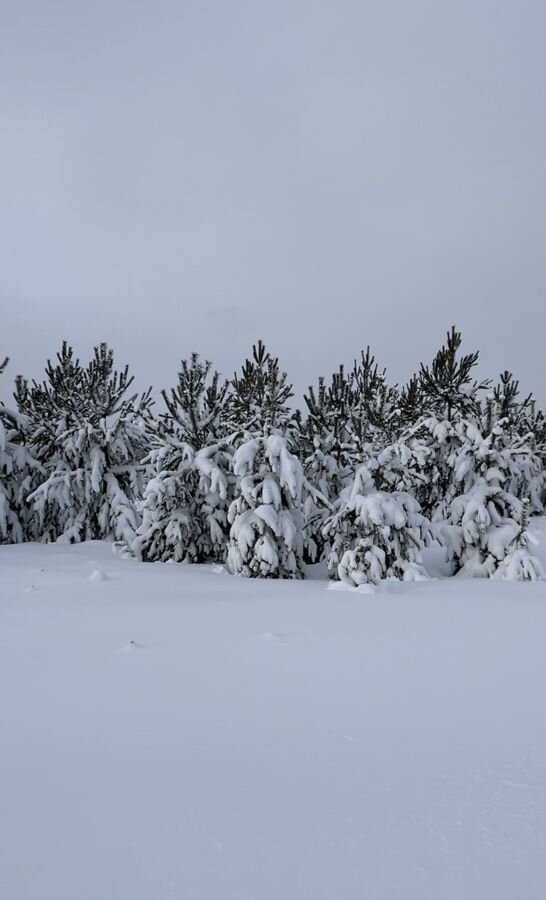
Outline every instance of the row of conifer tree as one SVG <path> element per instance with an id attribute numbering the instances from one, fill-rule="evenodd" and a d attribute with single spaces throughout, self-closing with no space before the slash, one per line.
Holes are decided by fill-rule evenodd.
<path id="1" fill-rule="evenodd" d="M 461 334 L 453 327 L 430 365 L 423 364 L 405 387 L 392 385 L 368 348 L 349 370 L 342 367 L 304 394 L 304 410 L 291 410 L 292 388 L 278 361 L 259 340 L 240 372 L 227 380 L 196 354 L 182 361 L 176 385 L 154 402 L 152 390 L 134 394 L 128 369 L 116 370 L 112 350 L 104 343 L 95 348 L 90 362 L 82 365 L 67 342 L 47 365 L 43 382 L 15 378 L 14 405 L 0 404 L 0 542 L 112 540 L 117 550 L 145 561 L 210 562 L 225 564 L 231 573 L 254 577 L 303 578 L 308 564 L 325 560 L 330 575 L 353 587 L 387 578 L 426 579 L 421 553 L 429 541 L 443 545 L 453 573 L 520 579 L 542 578 L 541 565 L 534 555 L 528 517 L 545 511 L 546 422 L 532 395 L 521 396 L 517 380 L 506 370 L 496 384 L 475 378 L 478 354 L 461 352 Z"/>

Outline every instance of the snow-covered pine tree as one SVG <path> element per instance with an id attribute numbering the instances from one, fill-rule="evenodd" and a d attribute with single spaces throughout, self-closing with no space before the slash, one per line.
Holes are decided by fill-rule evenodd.
<path id="1" fill-rule="evenodd" d="M 153 474 L 146 486 L 142 507 L 142 521 L 129 548 L 132 554 L 144 561 L 205 562 L 221 562 L 225 560 L 228 528 L 227 511 L 229 480 L 229 451 L 221 444 L 211 445 L 196 452 L 190 445 L 170 437 L 149 455 L 149 459 Z"/>
<path id="2" fill-rule="evenodd" d="M 28 444 L 28 421 L 18 411 L 7 406 L 0 400 L 0 543 L 17 543 L 37 538 L 36 521 L 27 502 L 27 496 L 31 493 L 35 479 L 40 475 L 40 467 L 30 451 Z M 0 375 L 4 371 L 8 363 L 8 357 L 0 365 Z"/>
<path id="3" fill-rule="evenodd" d="M 303 500 L 303 537 L 305 558 L 307 562 L 314 563 L 327 557 L 330 548 L 323 535 L 323 528 L 341 491 L 347 468 L 347 458 L 345 452 L 344 430 L 346 425 L 341 412 L 344 407 L 344 398 L 346 390 L 346 379 L 341 366 L 339 372 L 334 374 L 330 386 L 326 388 L 324 377 L 319 378 L 317 391 L 311 385 L 304 396 L 307 412 L 305 418 L 299 413 L 297 417 L 297 455 L 302 463 L 304 475 Z"/>
<path id="4" fill-rule="evenodd" d="M 521 474 L 525 463 L 518 460 L 513 449 L 503 445 L 503 429 L 498 425 L 487 435 L 483 435 L 478 423 L 457 413 L 451 419 L 423 418 L 401 436 L 400 440 L 386 447 L 378 456 L 382 481 L 392 489 L 406 491 L 416 498 L 426 516 L 431 519 L 434 535 L 445 547 L 455 573 L 463 568 L 470 574 L 491 576 L 504 558 L 517 530 L 522 500 L 514 492 L 515 469 Z M 528 460 L 527 451 L 521 450 L 522 458 Z"/>
<path id="5" fill-rule="evenodd" d="M 546 417 L 543 410 L 537 408 L 534 396 L 526 408 L 524 416 L 520 426 L 523 434 L 530 435 L 530 445 L 533 450 L 540 458 L 542 462 L 543 468 L 546 467 Z"/>
<path id="6" fill-rule="evenodd" d="M 494 387 L 493 391 L 489 393 L 484 404 L 483 417 L 484 425 L 483 430 L 489 434 L 493 427 L 500 422 L 509 427 L 511 431 L 517 429 L 523 412 L 531 400 L 531 394 L 523 402 L 519 401 L 519 383 L 508 370 L 504 370 L 499 377 L 499 381 Z"/>
<path id="7" fill-rule="evenodd" d="M 222 381 L 219 372 L 213 369 L 210 361 L 201 360 L 198 353 L 193 352 L 188 360 L 182 359 L 178 377 L 178 382 L 175 388 L 161 392 L 167 411 L 159 417 L 165 429 L 176 432 L 179 439 L 197 451 L 211 443 L 216 443 L 227 436 L 228 423 L 225 410 L 226 405 L 229 401 L 229 385 L 227 381 Z"/>
<path id="8" fill-rule="evenodd" d="M 417 375 L 413 375 L 407 384 L 400 390 L 397 403 L 398 419 L 395 430 L 395 438 L 398 438 L 405 429 L 410 428 L 424 415 L 424 404 L 423 392 L 420 379 Z"/>
<path id="9" fill-rule="evenodd" d="M 521 396 L 519 382 L 510 371 L 506 370 L 500 374 L 498 382 L 488 394 L 482 405 L 481 414 L 482 430 L 487 434 L 498 424 L 502 425 L 505 436 L 511 442 L 518 438 L 528 442 L 534 451 L 537 435 L 542 436 L 543 420 L 543 414 L 537 410 L 534 395 L 530 393 L 523 397 Z"/>
<path id="10" fill-rule="evenodd" d="M 399 417 L 397 388 L 388 385 L 385 370 L 380 370 L 369 346 L 354 363 L 351 371 L 347 375 L 342 365 L 333 375 L 328 386 L 323 377 L 319 378 L 317 390 L 310 386 L 304 397 L 308 415 L 303 423 L 300 457 L 303 461 L 305 478 L 304 501 L 304 542 L 307 556 L 311 561 L 327 558 L 331 547 L 324 531 L 324 525 L 339 501 L 342 490 L 353 481 L 356 469 L 373 455 L 392 435 Z"/>
<path id="11" fill-rule="evenodd" d="M 270 355 L 261 340 L 253 348 L 252 359 L 246 359 L 241 376 L 235 375 L 232 382 L 231 423 L 236 448 L 233 459 L 233 471 L 236 481 L 234 498 L 230 506 L 228 518 L 231 524 L 228 557 L 228 567 L 233 574 L 250 577 L 303 578 L 303 552 L 301 502 L 303 475 L 301 463 L 291 450 L 291 443 L 297 439 L 291 428 L 294 422 L 287 405 L 293 393 L 286 374 L 280 370 L 278 360 Z"/>
<path id="12" fill-rule="evenodd" d="M 425 415 L 434 415 L 437 419 L 450 421 L 457 416 L 469 417 L 475 420 L 479 415 L 480 409 L 479 400 L 480 392 L 487 389 L 491 383 L 487 380 L 481 381 L 473 380 L 473 371 L 478 362 L 479 355 L 478 351 L 460 356 L 459 352 L 462 341 L 461 334 L 453 326 L 447 334 L 446 342 L 436 354 L 430 366 L 420 365 L 420 382 L 423 401 L 426 411 Z"/>
<path id="13" fill-rule="evenodd" d="M 368 345 L 366 352 L 362 351 L 360 360 L 355 360 L 350 380 L 350 396 L 349 401 L 351 428 L 351 440 L 356 446 L 357 455 L 376 451 L 392 440 L 399 422 L 399 393 L 397 387 L 387 384 L 386 369 L 380 369 Z"/>
<path id="14" fill-rule="evenodd" d="M 64 342 L 55 362 L 48 361 L 45 380 L 41 384 L 17 378 L 15 394 L 19 409 L 30 424 L 32 451 L 45 470 L 45 477 L 29 497 L 38 518 L 41 539 L 75 542 L 90 539 L 132 540 L 138 523 L 136 505 L 142 493 L 144 470 L 141 461 L 148 449 L 147 420 L 151 404 L 150 390 L 140 396 L 127 394 L 133 380 L 126 367 L 121 371 L 115 370 L 113 352 L 104 342 L 95 348 L 92 360 L 84 367 L 74 355 L 73 349 Z"/>
<path id="15" fill-rule="evenodd" d="M 489 392 L 481 407 L 481 422 L 484 435 L 494 434 L 494 438 L 497 449 L 502 450 L 509 472 L 509 477 L 506 487 L 519 498 L 529 500 L 529 512 L 537 514 L 543 513 L 546 498 L 545 457 L 541 452 L 540 431 L 540 414 L 537 415 L 535 401 L 532 393 L 520 400 L 519 383 L 508 370 L 500 374 L 500 379 L 493 391 Z"/>
<path id="16" fill-rule="evenodd" d="M 351 428 L 351 397 L 350 380 L 341 364 L 338 371 L 334 372 L 327 386 L 324 377 L 319 377 L 317 390 L 311 385 L 304 395 L 304 401 L 307 408 L 307 416 L 303 423 L 302 430 L 304 451 L 301 456 L 304 458 L 312 454 L 318 440 L 322 452 L 332 459 L 333 463 L 329 462 L 327 468 L 332 471 L 333 478 L 332 493 L 338 495 L 348 478 L 352 476 L 355 467 L 361 459 L 355 457 L 355 448 Z"/>
<path id="17" fill-rule="evenodd" d="M 304 574 L 301 510 L 301 495 L 303 475 L 300 461 L 288 449 L 285 438 L 279 433 L 257 436 L 242 443 L 234 453 L 233 470 L 237 480 L 237 494 L 230 507 L 229 520 L 231 524 L 230 541 L 227 562 L 232 574 L 250 577 L 279 578 L 302 578 Z"/>
<path id="18" fill-rule="evenodd" d="M 532 553 L 530 547 L 538 545 L 538 540 L 528 529 L 528 501 L 523 501 L 519 525 L 518 529 L 507 549 L 506 554 L 491 577 L 513 581 L 536 581 L 545 579 L 545 572 L 539 559 Z"/>
<path id="19" fill-rule="evenodd" d="M 177 386 L 169 391 L 161 391 L 167 411 L 159 416 L 154 425 L 154 446 L 148 458 L 152 474 L 145 490 L 142 508 L 142 522 L 130 550 L 141 559 L 147 561 L 223 562 L 226 556 L 228 532 L 227 512 L 231 486 L 230 465 L 231 449 L 225 440 L 227 425 L 225 407 L 229 400 L 229 387 L 212 368 L 212 364 L 193 353 L 189 360 L 182 360 Z"/>
<path id="20" fill-rule="evenodd" d="M 293 418 L 287 403 L 293 395 L 292 386 L 288 383 L 287 374 L 280 369 L 278 358 L 271 355 L 259 339 L 252 349 L 252 358 L 247 358 L 239 375 L 235 373 L 231 382 L 231 392 L 227 409 L 229 416 L 229 426 L 232 433 L 247 437 L 257 434 L 266 434 L 275 429 L 284 430 Z"/>
<path id="21" fill-rule="evenodd" d="M 381 464 L 385 469 L 385 481 L 394 489 L 404 489 L 417 499 L 424 515 L 433 520 L 441 520 L 450 502 L 461 490 L 454 480 L 453 460 L 461 448 L 462 436 L 458 428 L 458 422 L 437 418 L 433 415 L 422 417 L 412 426 L 404 430 L 397 441 L 385 447 L 378 457 Z"/>
<path id="22" fill-rule="evenodd" d="M 327 519 L 331 514 L 339 495 L 338 491 L 339 475 L 335 458 L 329 448 L 327 436 L 315 435 L 307 446 L 300 440 L 298 447 L 301 455 L 303 470 L 302 514 L 303 528 L 303 544 L 305 561 L 309 563 L 319 562 L 326 558 L 329 551 L 329 545 L 322 532 Z"/>
<path id="23" fill-rule="evenodd" d="M 406 492 L 379 490 L 375 481 L 382 476 L 377 461 L 371 460 L 357 470 L 352 485 L 342 492 L 340 508 L 327 522 L 324 531 L 332 543 L 328 563 L 330 577 L 337 578 L 353 588 L 365 583 L 377 584 L 384 579 L 411 580 L 421 580 L 428 577 L 422 565 L 421 554 L 424 540 L 428 534 L 428 522 L 421 514 L 418 502 Z"/>
<path id="24" fill-rule="evenodd" d="M 504 567 L 507 556 L 517 548 L 521 549 L 529 543 L 526 528 L 529 499 L 520 500 L 511 490 L 511 455 L 502 444 L 503 430 L 498 426 L 485 437 L 476 426 L 462 420 L 456 425 L 461 446 L 451 459 L 456 496 L 444 506 L 443 521 L 440 527 L 455 572 L 462 570 L 476 577 L 493 577 L 500 566 Z"/>
<path id="25" fill-rule="evenodd" d="M 460 452 L 466 436 L 466 428 L 478 428 L 480 412 L 480 393 L 488 388 L 489 381 L 478 382 L 473 376 L 479 355 L 477 351 L 460 357 L 461 335 L 453 326 L 445 343 L 436 354 L 430 366 L 421 363 L 419 377 L 414 377 L 399 396 L 400 421 L 406 423 L 397 440 L 386 447 L 384 461 L 388 461 L 388 467 L 393 485 L 402 486 L 417 498 L 424 515 L 434 520 L 441 520 L 454 497 L 462 491 L 454 476 L 454 460 Z M 422 414 L 416 420 L 412 417 L 420 410 Z"/>
<path id="26" fill-rule="evenodd" d="M 310 386 L 304 398 L 307 409 L 306 428 L 310 436 L 319 438 L 328 448 L 336 463 L 336 471 L 340 479 L 339 490 L 352 478 L 357 467 L 392 438 L 399 416 L 397 387 L 387 385 L 386 370 L 380 370 L 375 358 L 368 347 L 359 360 L 355 360 L 352 371 L 347 375 L 342 364 L 327 386 L 323 377 L 319 378 L 317 390 Z"/>

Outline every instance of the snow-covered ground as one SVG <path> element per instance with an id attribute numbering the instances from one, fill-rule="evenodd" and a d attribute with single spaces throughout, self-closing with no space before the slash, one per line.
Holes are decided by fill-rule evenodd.
<path id="1" fill-rule="evenodd" d="M 406 585 L 391 584 L 372 593 L 327 590 L 327 581 L 272 582 L 237 579 L 210 567 L 142 564 L 117 558 L 107 544 L 0 547 L 0 900 L 439 900 L 542 900 L 546 889 L 543 864 L 546 667 L 546 610 L 544 585 L 453 579 Z"/>

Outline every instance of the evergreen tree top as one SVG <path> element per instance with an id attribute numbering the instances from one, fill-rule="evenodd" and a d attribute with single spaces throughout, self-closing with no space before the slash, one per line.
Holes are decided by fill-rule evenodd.
<path id="1" fill-rule="evenodd" d="M 293 395 L 292 385 L 288 383 L 286 372 L 281 371 L 277 357 L 273 357 L 266 349 L 261 339 L 253 347 L 252 358 L 245 361 L 240 375 L 234 374 L 231 384 L 232 390 L 230 401 L 231 412 L 235 423 L 234 431 L 241 429 L 247 432 L 256 431 L 266 433 L 276 428 L 284 428 L 290 417 L 288 402 Z"/>
<path id="2" fill-rule="evenodd" d="M 324 378 L 319 378 L 317 391 L 311 386 L 303 397 L 308 410 L 307 432 L 328 439 L 337 454 L 352 444 L 357 456 L 362 454 L 364 445 L 381 433 L 390 433 L 394 419 L 398 414 L 397 408 L 398 392 L 397 387 L 388 385 L 385 369 L 380 369 L 369 347 L 361 353 L 360 360 L 355 360 L 351 371 L 347 374 L 342 364 L 332 376 L 330 384 L 326 385 Z"/>
<path id="3" fill-rule="evenodd" d="M 178 432 L 178 437 L 197 450 L 225 435 L 226 431 L 225 408 L 228 397 L 229 385 L 225 380 L 222 384 L 218 371 L 212 369 L 212 363 L 206 360 L 201 360 L 198 353 L 193 352 L 188 360 L 182 360 L 176 387 L 161 392 L 168 412 L 161 416 L 161 429 L 169 433 Z"/>
<path id="4" fill-rule="evenodd" d="M 479 408 L 477 393 L 490 387 L 489 379 L 479 382 L 472 379 L 472 373 L 478 361 L 479 355 L 478 351 L 460 356 L 459 352 L 462 341 L 461 334 L 453 326 L 447 333 L 446 342 L 437 353 L 430 367 L 422 363 L 420 367 L 420 380 L 424 398 L 428 402 L 435 413 L 451 420 L 455 413 L 476 414 Z"/>
<path id="5" fill-rule="evenodd" d="M 114 351 L 104 342 L 95 347 L 92 358 L 86 367 L 82 366 L 72 347 L 64 340 L 55 362 L 48 360 L 46 367 L 46 379 L 40 383 L 35 380 L 30 383 L 19 375 L 16 379 L 16 387 L 14 395 L 20 410 L 44 425 L 63 419 L 67 426 L 80 426 L 88 423 L 93 425 L 117 415 L 123 416 L 129 411 L 143 415 L 147 413 L 152 403 L 150 388 L 139 397 L 136 393 L 126 396 L 134 377 L 129 375 L 128 366 L 119 371 L 114 368 Z"/>

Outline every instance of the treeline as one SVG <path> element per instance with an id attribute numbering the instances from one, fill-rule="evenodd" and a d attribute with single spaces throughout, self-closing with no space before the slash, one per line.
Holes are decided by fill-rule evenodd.
<path id="1" fill-rule="evenodd" d="M 430 364 L 423 364 L 405 387 L 390 384 L 368 347 L 347 371 L 344 366 L 306 391 L 304 410 L 291 410 L 292 388 L 278 361 L 259 340 L 239 373 L 226 380 L 196 353 L 182 362 L 175 387 L 163 391 L 159 410 L 150 391 L 134 394 L 129 369 L 116 370 L 112 350 L 104 343 L 95 348 L 91 360 L 83 365 L 66 342 L 39 382 L 16 377 L 13 407 L 0 404 L 0 542 L 113 540 L 119 551 L 147 560 L 225 563 L 232 573 L 251 577 L 304 578 L 306 564 L 326 560 L 330 575 L 353 586 L 386 578 L 409 579 L 427 578 L 420 553 L 427 542 L 437 539 L 444 547 L 454 574 L 460 571 L 476 576 L 533 579 L 543 575 L 527 528 L 528 516 L 544 512 L 545 488 L 546 422 L 532 395 L 521 396 L 517 380 L 506 370 L 496 383 L 475 378 L 478 353 L 462 353 L 460 333 L 453 328 Z"/>

